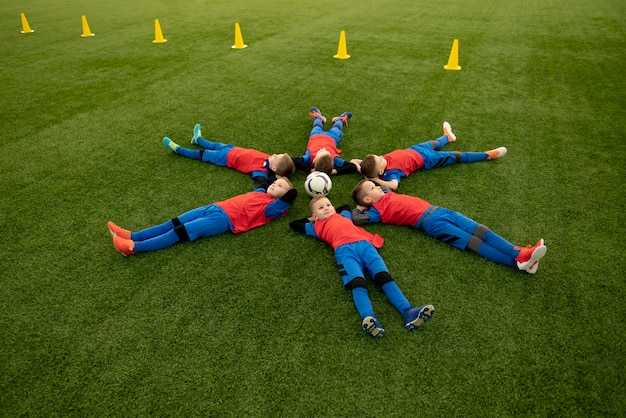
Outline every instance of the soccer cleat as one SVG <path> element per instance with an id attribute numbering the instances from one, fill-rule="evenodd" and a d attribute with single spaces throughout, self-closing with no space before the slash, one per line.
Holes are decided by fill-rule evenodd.
<path id="1" fill-rule="evenodd" d="M 530 267 L 525 270 L 527 273 L 531 274 L 535 274 L 538 268 L 539 262 L 540 261 L 535 261 Z"/>
<path id="2" fill-rule="evenodd" d="M 174 152 L 176 152 L 179 147 L 180 146 L 166 136 L 163 140 L 164 145 L 169 149 Z"/>
<path id="3" fill-rule="evenodd" d="M 420 326 L 426 322 L 431 319 L 435 311 L 434 305 L 424 305 L 417 308 L 412 308 L 408 310 L 405 314 L 405 328 L 411 331 L 416 330 Z"/>
<path id="4" fill-rule="evenodd" d="M 133 250 L 135 246 L 135 242 L 129 239 L 125 239 L 117 235 L 113 235 L 113 241 L 115 248 L 119 251 L 125 256 L 129 256 L 135 254 Z"/>
<path id="5" fill-rule="evenodd" d="M 107 225 L 108 228 L 111 234 L 112 235 L 116 235 L 122 238 L 126 239 L 130 239 L 131 237 L 131 231 L 129 231 L 120 227 L 114 223 L 110 221 L 109 221 Z"/>
<path id="6" fill-rule="evenodd" d="M 493 150 L 485 151 L 486 154 L 488 154 L 487 160 L 490 160 L 504 156 L 507 152 L 507 148 L 505 147 L 500 147 Z"/>
<path id="7" fill-rule="evenodd" d="M 367 316 L 362 322 L 362 329 L 371 335 L 379 340 L 383 336 L 385 332 L 377 318 L 372 316 Z"/>
<path id="8" fill-rule="evenodd" d="M 530 274 L 534 274 L 538 268 L 534 264 L 540 260 L 547 252 L 547 248 L 544 244 L 544 240 L 540 239 L 532 248 L 529 244 L 526 248 L 521 248 L 519 253 L 515 260 L 517 264 L 518 269 L 529 272 Z"/>
<path id="9" fill-rule="evenodd" d="M 352 113 L 350 112 L 344 112 L 339 116 L 335 117 L 332 119 L 332 123 L 335 123 L 337 120 L 341 120 L 345 126 L 348 126 L 348 120 L 352 117 Z"/>
<path id="10" fill-rule="evenodd" d="M 312 107 L 310 110 L 309 115 L 313 116 L 313 117 L 321 119 L 322 123 L 326 123 L 326 118 L 322 115 L 320 110 L 316 107 Z"/>
<path id="11" fill-rule="evenodd" d="M 197 144 L 197 141 L 200 136 L 201 138 L 201 126 L 200 124 L 196 124 L 194 128 L 193 135 L 193 137 L 191 141 L 191 144 Z"/>
<path id="12" fill-rule="evenodd" d="M 448 122 L 444 122 L 443 125 L 443 131 L 444 135 L 448 137 L 448 142 L 452 143 L 456 141 L 456 135 L 452 132 L 450 124 Z"/>

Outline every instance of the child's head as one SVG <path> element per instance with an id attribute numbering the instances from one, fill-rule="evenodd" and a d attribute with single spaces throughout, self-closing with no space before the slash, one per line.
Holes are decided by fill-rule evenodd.
<path id="1" fill-rule="evenodd" d="M 334 165 L 333 157 L 330 152 L 325 148 L 321 148 L 316 154 L 315 158 L 313 162 L 314 168 L 316 171 L 320 171 L 325 173 L 331 176 Z"/>
<path id="2" fill-rule="evenodd" d="M 295 165 L 291 157 L 286 153 L 281 154 L 273 154 L 268 157 L 269 165 L 271 170 L 279 176 L 288 177 L 295 172 Z"/>
<path id="3" fill-rule="evenodd" d="M 374 204 L 380 200 L 385 194 L 381 187 L 373 182 L 369 180 L 362 180 L 353 188 L 351 195 L 353 200 L 357 205 L 366 206 L 370 206 Z"/>
<path id="4" fill-rule="evenodd" d="M 286 192 L 293 188 L 292 183 L 286 178 L 278 178 L 271 184 L 269 186 L 266 193 L 276 199 L 278 199 L 285 195 Z"/>
<path id="5" fill-rule="evenodd" d="M 374 178 L 378 177 L 383 174 L 385 169 L 387 165 L 387 160 L 381 156 L 372 154 L 368 154 L 361 162 L 361 172 L 365 177 L 370 178 Z"/>
<path id="6" fill-rule="evenodd" d="M 335 208 L 327 197 L 323 195 L 315 195 L 311 200 L 309 204 L 309 208 L 311 212 L 313 220 L 322 220 L 327 218 L 336 212 Z"/>

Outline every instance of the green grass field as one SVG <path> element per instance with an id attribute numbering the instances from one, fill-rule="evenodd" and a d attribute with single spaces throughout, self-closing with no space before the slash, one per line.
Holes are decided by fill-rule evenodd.
<path id="1" fill-rule="evenodd" d="M 86 1 L 34 0 L 27 2 L 0 1 L 1 96 L 0 143 L 0 416 L 395 416 L 623 416 L 626 409 L 625 207 L 626 5 L 618 0 L 486 1 L 319 1 L 308 3 L 280 0 Z M 187 145 L 195 123 L 202 123 L 204 137 L 268 152 L 304 153 L 312 119 L 306 112 L 317 105 L 328 118 L 349 110 L 354 113 L 340 146 L 346 159 L 402 148 L 440 136 L 442 121 L 450 121 L 458 139 L 448 150 L 481 151 L 506 145 L 509 154 L 498 160 L 420 172 L 404 180 L 399 190 L 468 215 L 518 245 L 526 245 L 544 237 L 548 250 L 535 277 L 455 249 L 416 231 L 387 225 L 367 227 L 387 239 L 381 252 L 401 289 L 414 304 L 435 304 L 436 317 L 417 332 L 405 331 L 401 317 L 375 287 L 369 293 L 387 334 L 379 342 L 363 332 L 350 294 L 342 288 L 331 247 L 290 230 L 288 222 L 308 215 L 303 172 L 291 177 L 301 192 L 289 216 L 237 237 L 227 234 L 127 258 L 115 250 L 105 224 L 110 220 L 134 231 L 154 225 L 188 210 L 251 190 L 254 182 L 245 174 L 176 156 L 162 146 L 164 135 Z M 349 194 L 359 175 L 336 176 L 330 197 L 337 206 L 351 202 Z M 454 39 L 458 39 L 460 71 L 444 71 Z M 346 31 L 349 60 L 334 59 L 341 29 Z M 239 22 L 247 49 L 233 50 L 235 22 Z M 159 19 L 166 43 L 154 44 L 154 19 Z M 85 14 L 94 37 L 82 38 L 81 16 Z M 20 13 L 24 13 L 34 33 L 21 34 Z"/>

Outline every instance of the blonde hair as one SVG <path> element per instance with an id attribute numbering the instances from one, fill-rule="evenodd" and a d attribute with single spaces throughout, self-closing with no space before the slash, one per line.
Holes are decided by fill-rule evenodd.
<path id="1" fill-rule="evenodd" d="M 376 155 L 372 154 L 368 154 L 361 162 L 361 173 L 366 177 L 371 178 L 378 177 Z"/>
<path id="2" fill-rule="evenodd" d="M 310 202 L 309 203 L 309 209 L 313 214 L 313 208 L 315 203 L 321 199 L 323 198 L 327 198 L 327 196 L 325 195 L 317 194 L 312 197 Z"/>

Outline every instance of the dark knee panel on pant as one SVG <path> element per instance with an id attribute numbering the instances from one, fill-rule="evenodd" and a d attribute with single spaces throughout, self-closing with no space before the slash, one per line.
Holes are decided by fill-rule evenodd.
<path id="1" fill-rule="evenodd" d="M 362 277 L 357 277 L 348 283 L 347 287 L 351 290 L 355 289 L 356 288 L 367 288 L 367 284 L 366 280 Z"/>
<path id="2" fill-rule="evenodd" d="M 458 151 L 452 151 L 452 152 L 454 155 L 456 159 L 457 164 L 460 160 L 461 162 L 462 154 L 462 153 Z"/>
<path id="3" fill-rule="evenodd" d="M 483 240 L 482 239 L 475 236 L 471 236 L 469 240 L 466 248 L 476 253 L 478 253 L 478 251 L 483 242 Z"/>
<path id="4" fill-rule="evenodd" d="M 479 224 L 472 234 L 474 236 L 482 240 L 487 232 L 489 231 L 489 228 L 482 224 Z"/>
<path id="5" fill-rule="evenodd" d="M 172 221 L 174 225 L 174 231 L 178 236 L 178 237 L 181 242 L 185 242 L 190 240 L 185 227 L 180 221 L 177 216 L 176 218 L 172 218 Z"/>
<path id="6" fill-rule="evenodd" d="M 393 281 L 393 279 L 389 273 L 387 272 L 380 272 L 375 275 L 374 280 L 375 284 L 381 287 L 385 284 L 391 281 Z"/>

